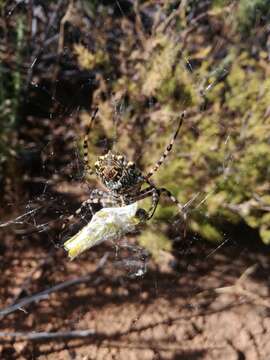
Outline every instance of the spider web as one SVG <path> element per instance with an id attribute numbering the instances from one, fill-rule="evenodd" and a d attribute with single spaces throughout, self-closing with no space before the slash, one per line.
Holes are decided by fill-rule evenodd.
<path id="1" fill-rule="evenodd" d="M 65 240 L 90 221 L 89 212 L 82 213 L 76 223 L 64 234 L 60 229 L 64 218 L 74 212 L 89 195 L 96 184 L 94 180 L 89 182 L 85 179 L 84 168 L 80 149 L 84 126 L 80 122 L 80 112 L 91 114 L 91 108 L 86 94 L 97 84 L 91 75 L 82 74 L 82 80 L 74 88 L 78 87 L 84 99 L 71 98 L 69 93 L 61 93 L 64 82 L 57 79 L 50 83 L 41 76 L 34 76 L 42 57 L 41 49 L 37 48 L 27 69 L 28 84 L 25 99 L 27 107 L 31 110 L 27 116 L 27 123 L 20 134 L 24 149 L 24 160 L 26 167 L 30 165 L 24 176 L 25 185 L 28 194 L 18 201 L 10 201 L 10 208 L 16 213 L 16 217 L 9 214 L 0 224 L 0 228 L 7 232 L 12 231 L 23 238 L 33 236 L 36 241 L 46 241 L 48 246 L 57 249 L 61 248 Z M 135 280 L 139 282 L 147 275 L 148 267 L 152 266 L 150 252 L 136 242 L 136 236 L 147 229 L 148 223 L 144 229 L 140 229 L 130 237 L 120 238 L 115 244 L 101 245 L 97 248 L 92 248 L 90 252 L 96 254 L 101 259 L 105 252 L 110 254 L 110 263 L 117 274 L 119 270 L 122 284 Z M 184 242 L 182 234 L 179 235 L 179 224 L 176 217 L 169 220 L 170 232 L 174 234 L 173 241 L 179 256 L 187 258 L 182 270 L 188 270 L 193 251 L 194 245 L 199 245 L 201 252 L 200 258 L 207 259 L 217 252 L 226 244 L 232 240 L 229 235 L 224 234 L 224 240 L 209 251 L 209 246 L 204 246 L 199 235 L 193 232 Z M 119 129 L 123 123 L 121 119 L 129 114 L 129 109 L 125 98 L 115 99 L 111 93 L 113 111 L 112 126 L 112 132 L 109 136 L 99 137 L 95 144 L 97 149 L 103 153 L 109 148 L 116 148 L 121 139 Z M 228 68 L 219 67 L 206 79 L 197 78 L 191 62 L 188 58 L 183 57 L 184 68 L 191 78 L 195 89 L 199 93 L 203 100 L 228 73 Z M 196 211 L 207 220 L 207 215 L 203 213 L 203 205 L 215 192 L 215 188 L 208 192 L 195 192 L 183 206 L 189 217 Z M 221 171 L 225 179 L 230 176 L 230 170 L 233 164 L 233 154 L 228 150 L 223 162 Z M 16 16 L 16 11 L 25 2 L 17 0 L 8 10 L 7 17 Z M 178 268 L 174 257 L 170 257 L 168 262 L 170 269 Z M 155 110 L 156 104 L 154 100 L 150 98 L 147 105 L 149 111 Z M 116 1 L 116 5 L 123 17 L 128 17 L 120 2 Z M 157 132 L 153 132 L 146 142 L 154 142 L 159 136 Z M 152 285 L 158 294 L 158 279 L 151 279 Z M 229 149 L 230 139 L 230 134 L 226 134 L 224 143 Z M 142 153 L 135 153 L 134 161 L 140 163 Z M 46 42 L 52 41 L 53 35 L 47 30 Z M 40 128 L 36 124 L 42 117 L 46 119 Z M 80 313 L 75 326 L 83 317 L 85 313 Z M 36 156 L 37 165 L 31 168 Z M 68 58 L 68 49 L 64 49 L 64 53 Z M 176 154 L 172 151 L 168 160 Z M 50 24 L 50 29 L 54 29 L 54 24 Z M 57 7 L 62 8 L 61 0 Z M 29 131 L 34 133 L 32 140 Z M 35 131 L 40 132 L 35 138 Z M 40 17 L 43 9 L 39 9 Z M 101 124 L 97 120 L 97 128 Z M 45 133 L 45 139 L 40 140 Z M 197 111 L 204 111 L 203 107 Z M 89 252 L 86 256 L 92 256 Z M 106 80 L 109 84 L 111 79 Z"/>
<path id="2" fill-rule="evenodd" d="M 39 62 L 42 51 L 39 47 L 34 52 L 28 71 L 28 81 L 30 80 L 27 90 L 26 103 L 29 107 L 35 107 L 36 115 L 30 116 L 29 123 L 34 122 L 36 116 L 46 116 L 46 107 L 50 108 L 47 114 L 48 119 L 54 120 L 54 124 L 51 128 L 53 132 L 47 135 L 46 141 L 41 144 L 31 143 L 30 147 L 25 143 L 25 157 L 33 156 L 37 153 L 41 162 L 42 176 L 36 188 L 41 187 L 37 191 L 39 195 L 31 195 L 26 205 L 24 201 L 16 205 L 21 211 L 20 215 L 1 223 L 0 227 L 13 226 L 19 227 L 17 231 L 29 233 L 33 232 L 42 233 L 46 232 L 55 246 L 59 247 L 63 242 L 60 235 L 56 240 L 55 233 L 50 234 L 53 225 L 63 219 L 67 214 L 65 210 L 69 200 L 63 197 L 55 188 L 54 182 L 62 181 L 63 173 L 66 181 L 75 182 L 79 194 L 82 190 L 86 195 L 93 186 L 86 183 L 84 176 L 82 159 L 78 146 L 82 134 L 81 127 L 77 133 L 73 130 L 78 128 L 78 115 L 84 105 L 78 103 L 76 97 L 72 101 L 59 91 L 58 79 L 53 87 L 41 79 L 35 80 L 33 73 Z M 189 59 L 184 56 L 183 60 L 187 71 L 193 79 L 194 87 L 201 94 L 202 98 L 214 88 L 228 73 L 228 69 L 219 67 L 211 73 L 212 81 L 208 79 L 200 79 L 193 75 L 193 67 Z M 111 139 L 105 138 L 99 141 L 98 147 L 109 148 L 117 146 L 119 134 L 118 125 L 127 110 L 127 105 L 125 99 L 114 99 L 111 93 L 114 111 L 113 120 L 113 130 Z M 186 212 L 199 211 L 203 204 L 215 191 L 215 189 L 208 193 L 196 192 L 183 206 Z M 232 154 L 228 153 L 223 163 L 223 171 L 224 177 L 228 176 L 233 159 Z M 89 78 L 85 77 L 80 86 L 81 90 L 89 91 L 90 87 L 96 82 L 91 75 Z M 9 6 L 7 17 L 16 16 L 16 12 L 25 2 L 19 1 Z M 66 162 L 64 153 L 60 159 L 57 141 L 61 138 L 61 144 L 65 143 L 65 151 L 71 151 Z M 88 214 L 81 214 L 79 225 L 75 223 L 75 232 L 90 220 Z M 145 262 L 138 261 L 138 268 L 133 274 L 144 274 L 146 269 Z M 123 260 L 124 267 L 128 267 L 129 260 L 132 268 L 137 260 L 132 258 Z M 135 252 L 139 249 L 137 245 L 130 245 L 124 241 L 122 247 L 130 250 L 134 246 Z M 127 17 L 120 3 L 116 0 L 116 5 L 122 16 Z M 54 26 L 51 22 L 44 37 L 47 38 Z M 155 107 L 152 97 L 147 102 L 150 110 Z M 216 251 L 227 242 L 228 238 L 216 247 Z M 62 4 L 60 1 L 53 15 L 55 16 Z M 189 240 L 190 247 L 192 242 L 198 240 L 195 234 L 194 238 Z M 148 141 L 154 140 L 157 136 L 154 132 Z M 224 141 L 226 145 L 230 140 L 229 133 Z M 171 220 L 171 226 L 177 226 L 177 221 Z M 43 220 L 49 213 L 53 216 L 49 219 Z M 76 202 L 72 209 L 78 208 L 79 202 Z M 138 154 L 135 157 L 135 162 L 142 155 Z M 145 254 L 145 250 L 141 247 L 141 253 Z M 86 110 L 90 113 L 91 109 L 86 106 Z M 63 237 L 67 239 L 72 232 Z M 123 262 L 117 260 L 117 266 Z M 136 46 L 139 50 L 139 41 Z M 112 81 L 109 77 L 107 81 Z M 49 125 L 47 130 L 51 130 Z M 189 251 L 185 248 L 184 252 Z M 55 139 L 51 138 L 56 135 Z"/>

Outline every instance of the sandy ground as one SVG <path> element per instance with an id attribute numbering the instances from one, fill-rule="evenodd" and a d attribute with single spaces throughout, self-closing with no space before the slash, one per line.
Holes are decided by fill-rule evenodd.
<path id="1" fill-rule="evenodd" d="M 78 259 L 70 262 L 62 249 L 57 249 L 46 241 L 34 236 L 18 237 L 7 233 L 2 235 L 1 250 L 1 309 L 64 281 L 89 274 L 88 280 L 53 293 L 41 300 L 27 305 L 1 318 L 0 332 L 22 332 L 26 334 L 33 332 L 67 332 L 90 329 L 92 333 L 83 338 L 56 338 L 49 340 L 21 340 L 8 337 L 1 333 L 0 352 L 0 359 L 138 359 L 142 360 L 159 359 L 202 359 L 237 360 L 270 359 L 269 276 L 269 250 L 265 247 L 243 247 L 234 242 L 211 253 L 214 248 L 207 245 L 191 245 L 188 253 L 171 255 L 164 252 L 160 266 L 150 259 L 147 265 L 147 272 L 141 277 L 135 276 L 135 271 L 124 262 L 132 255 L 123 252 L 117 255 L 114 248 L 109 244 L 103 244 L 88 252 Z M 101 270 L 95 271 L 97 264 L 106 252 L 109 256 Z"/>

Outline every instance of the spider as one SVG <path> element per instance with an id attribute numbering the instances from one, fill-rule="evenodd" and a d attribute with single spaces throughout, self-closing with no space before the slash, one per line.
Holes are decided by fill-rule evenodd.
<path id="1" fill-rule="evenodd" d="M 83 146 L 83 156 L 86 172 L 89 176 L 95 174 L 105 187 L 107 191 L 93 190 L 89 199 L 83 202 L 81 206 L 75 213 L 76 215 L 80 214 L 83 208 L 89 208 L 93 216 L 93 210 L 92 205 L 99 204 L 103 207 L 111 207 L 125 206 L 151 196 L 152 200 L 151 207 L 148 212 L 144 211 L 140 213 L 144 221 L 151 219 L 155 213 L 161 194 L 168 196 L 172 202 L 176 204 L 185 221 L 186 215 L 183 207 L 176 198 L 172 195 L 170 191 L 165 188 L 158 188 L 150 178 L 160 167 L 171 150 L 182 125 L 185 113 L 182 113 L 179 117 L 178 125 L 170 142 L 166 147 L 161 157 L 147 174 L 143 175 L 134 162 L 128 160 L 124 155 L 115 153 L 109 150 L 107 154 L 98 157 L 94 165 L 94 169 L 90 166 L 88 157 L 89 151 L 89 137 L 98 109 L 96 109 L 93 114 L 86 130 Z M 73 219 L 75 215 L 70 215 L 64 222 L 62 229 Z M 148 186 L 142 189 L 144 183 Z"/>

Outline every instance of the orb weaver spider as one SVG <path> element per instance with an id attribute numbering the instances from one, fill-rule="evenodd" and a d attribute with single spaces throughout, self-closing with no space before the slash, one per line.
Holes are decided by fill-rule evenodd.
<path id="1" fill-rule="evenodd" d="M 139 216 L 143 216 L 144 221 L 151 219 L 155 213 L 161 194 L 168 196 L 172 202 L 176 204 L 184 220 L 186 220 L 186 214 L 183 207 L 176 198 L 172 195 L 170 191 L 165 188 L 158 188 L 150 178 L 161 166 L 172 148 L 176 138 L 182 125 L 185 114 L 184 111 L 180 116 L 176 130 L 171 140 L 160 158 L 149 172 L 144 176 L 133 161 L 128 161 L 125 155 L 114 153 L 110 150 L 107 154 L 98 157 L 97 161 L 95 162 L 94 169 L 90 166 L 88 157 L 89 151 L 89 137 L 98 109 L 96 109 L 92 116 L 84 137 L 83 150 L 83 158 L 87 175 L 91 175 L 95 174 L 105 187 L 107 191 L 93 190 L 89 199 L 83 202 L 80 208 L 76 210 L 75 214 L 79 215 L 83 208 L 88 208 L 93 216 L 93 205 L 98 203 L 102 207 L 114 207 L 125 206 L 151 196 L 152 198 L 152 205 L 148 212 L 142 211 Z M 64 222 L 62 229 L 73 219 L 75 215 L 70 215 Z M 143 184 L 147 184 L 146 188 L 142 189 Z"/>

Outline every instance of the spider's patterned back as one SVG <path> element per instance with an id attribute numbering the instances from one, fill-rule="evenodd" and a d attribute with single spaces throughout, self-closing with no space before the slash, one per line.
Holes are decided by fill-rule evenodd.
<path id="1" fill-rule="evenodd" d="M 140 190 L 141 186 L 144 181 L 144 178 L 141 174 L 140 170 L 136 167 L 134 163 L 127 160 L 125 156 L 119 154 L 115 154 L 110 151 L 105 155 L 99 157 L 95 164 L 95 170 L 97 175 L 109 191 L 116 195 L 130 195 L 136 193 Z"/>

